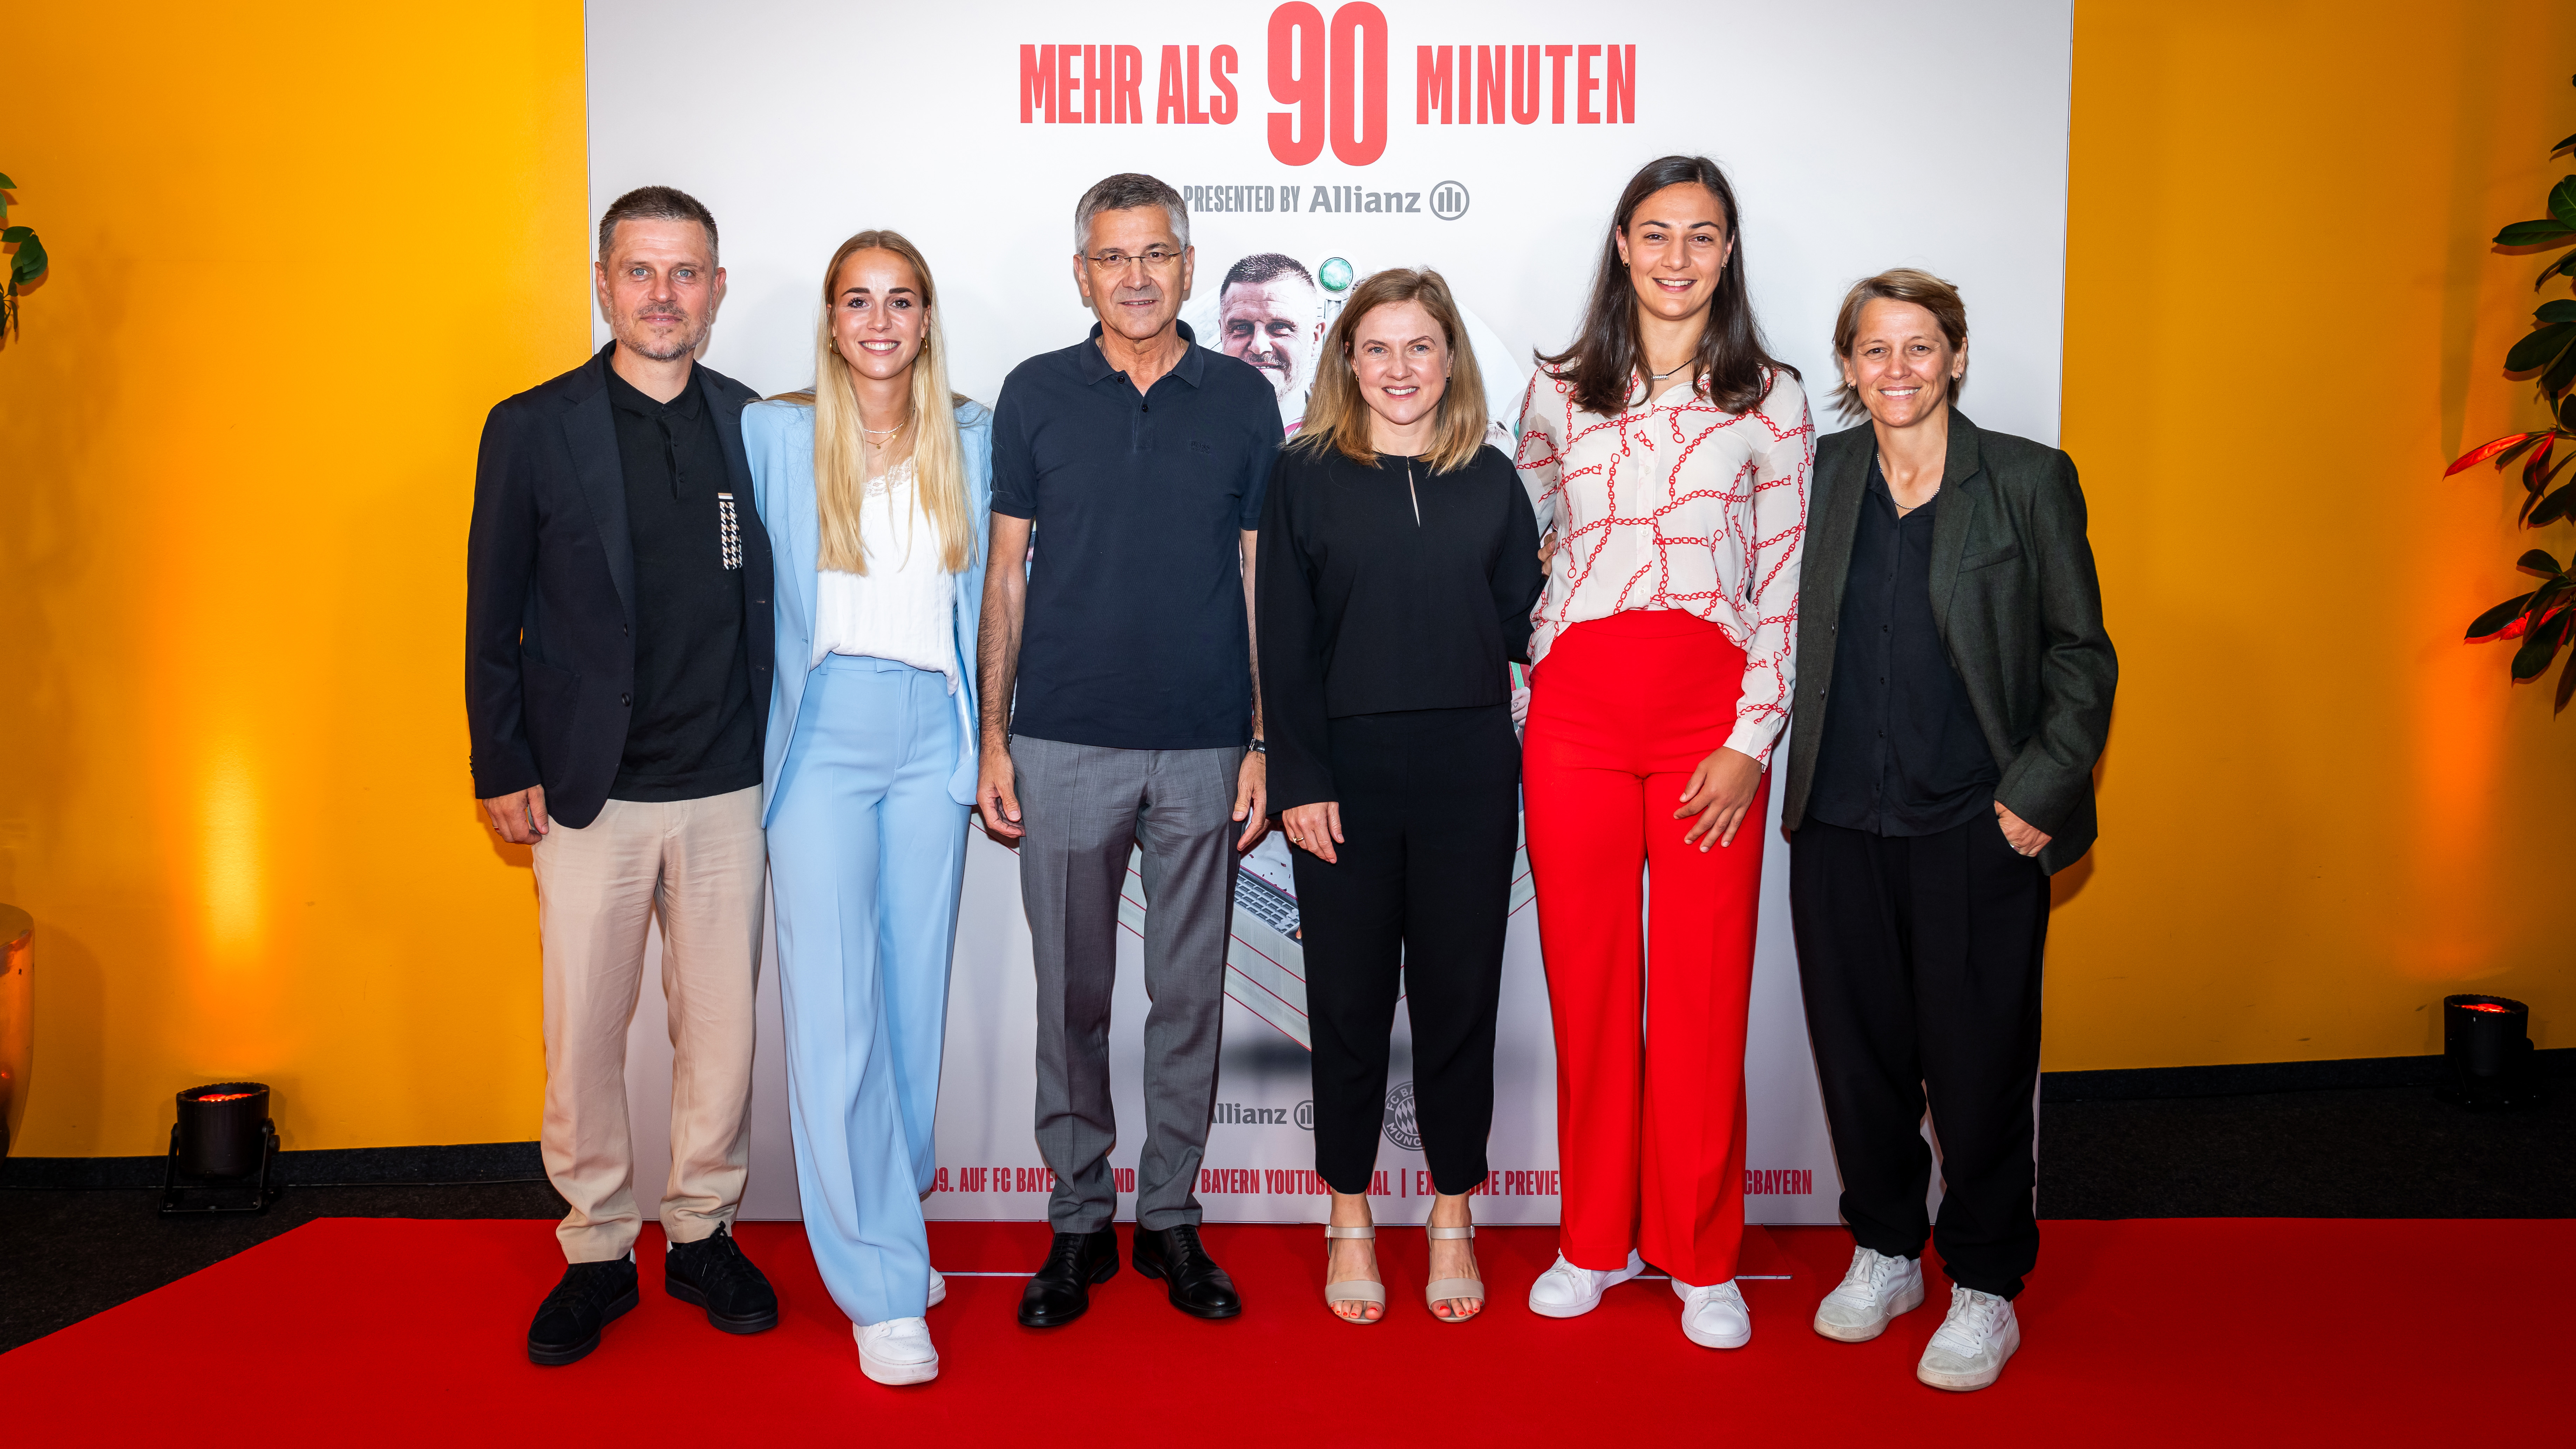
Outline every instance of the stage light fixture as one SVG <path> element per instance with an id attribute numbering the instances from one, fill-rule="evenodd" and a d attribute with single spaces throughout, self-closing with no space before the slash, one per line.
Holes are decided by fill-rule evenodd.
<path id="1" fill-rule="evenodd" d="M 166 1167 L 161 1212 L 165 1214 L 260 1213 L 276 1199 L 271 1180 L 278 1142 L 270 1112 L 270 1087 L 256 1082 L 228 1082 L 196 1087 L 177 1093 L 177 1110 Z M 250 1190 L 248 1202 L 219 1200 L 191 1205 L 186 1195 L 193 1192 L 229 1193 L 236 1199 L 241 1188 Z"/>
<path id="2" fill-rule="evenodd" d="M 2524 1105 L 2536 1099 L 2527 1005 L 2507 998 L 2460 993 L 2444 998 L 2445 1055 L 2452 1083 L 2445 1095 L 2470 1108 L 2504 1108 Z"/>

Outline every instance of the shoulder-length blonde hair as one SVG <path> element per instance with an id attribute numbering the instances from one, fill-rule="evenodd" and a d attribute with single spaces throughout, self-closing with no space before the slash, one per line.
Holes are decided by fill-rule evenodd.
<path id="1" fill-rule="evenodd" d="M 1358 325 L 1377 307 L 1411 301 L 1420 304 L 1443 333 L 1452 362 L 1427 459 L 1436 473 L 1464 467 L 1483 445 L 1488 425 L 1485 394 L 1478 366 L 1452 293 L 1438 271 L 1426 269 L 1389 269 L 1370 275 L 1354 289 L 1325 340 L 1301 432 L 1290 446 L 1317 454 L 1330 447 L 1355 460 L 1375 464 L 1378 457 L 1371 438 L 1372 413 L 1360 391 L 1351 356 Z"/>
<path id="2" fill-rule="evenodd" d="M 872 228 L 843 241 L 828 263 L 822 278 L 822 306 L 816 341 L 816 385 L 810 394 L 786 397 L 811 403 L 815 411 L 814 470 L 819 531 L 818 567 L 864 575 L 867 571 L 859 510 L 864 491 L 861 416 L 849 366 L 835 346 L 836 280 L 841 265 L 855 252 L 881 248 L 901 256 L 914 270 L 926 319 L 923 345 L 911 368 L 910 401 L 916 428 L 912 458 L 921 513 L 930 521 L 939 545 L 942 568 L 952 573 L 964 570 L 973 558 L 976 536 L 967 505 L 964 452 L 954 410 L 965 399 L 951 393 L 944 366 L 944 347 L 931 272 L 920 250 L 898 232 Z"/>

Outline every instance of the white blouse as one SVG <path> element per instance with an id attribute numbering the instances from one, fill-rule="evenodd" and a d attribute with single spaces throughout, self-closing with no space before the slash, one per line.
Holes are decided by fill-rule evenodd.
<path id="1" fill-rule="evenodd" d="M 1606 418 L 1577 408 L 1571 384 L 1540 371 L 1533 376 L 1523 404 L 1516 461 L 1543 534 L 1554 531 L 1556 548 L 1529 653 L 1534 667 L 1565 627 L 1628 610 L 1680 610 L 1715 623 L 1747 657 L 1736 723 L 1725 745 L 1765 763 L 1788 717 L 1792 697 L 1798 586 L 1815 438 L 1803 391 L 1795 377 L 1780 372 L 1760 404 L 1741 415 L 1722 412 L 1696 387 L 1675 388 L 1649 404 L 1640 379 L 1621 414 Z"/>
<path id="2" fill-rule="evenodd" d="M 952 695 L 960 688 L 954 631 L 955 577 L 942 566 L 938 534 L 921 507 L 914 463 L 908 459 L 866 485 L 860 508 L 861 537 L 870 568 L 865 575 L 834 569 L 818 569 L 813 665 L 834 653 L 882 658 L 946 675 Z"/>

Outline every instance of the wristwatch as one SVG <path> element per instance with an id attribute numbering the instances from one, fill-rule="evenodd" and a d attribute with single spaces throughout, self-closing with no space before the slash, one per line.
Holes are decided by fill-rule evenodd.
<path id="1" fill-rule="evenodd" d="M 1248 749 L 1253 753 L 1266 755 L 1266 743 L 1261 737 L 1254 737 L 1249 742 Z"/>

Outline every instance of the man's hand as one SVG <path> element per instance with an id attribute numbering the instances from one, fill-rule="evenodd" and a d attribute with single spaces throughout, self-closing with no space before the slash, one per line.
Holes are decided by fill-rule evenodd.
<path id="1" fill-rule="evenodd" d="M 1722 746 L 1701 761 L 1692 774 L 1673 818 L 1699 817 L 1684 833 L 1684 844 L 1696 841 L 1704 853 L 1712 845 L 1731 845 L 1761 784 L 1762 766 L 1750 756 Z"/>
<path id="2" fill-rule="evenodd" d="M 1232 818 L 1245 825 L 1237 844 L 1238 853 L 1249 851 L 1267 830 L 1266 757 L 1262 752 L 1247 750 L 1238 774 L 1238 787 Z"/>
<path id="3" fill-rule="evenodd" d="M 977 793 L 977 813 L 989 837 L 1008 847 L 1016 848 L 1026 833 L 1015 788 L 1015 769 L 1006 743 L 987 743 L 981 749 Z"/>
<path id="4" fill-rule="evenodd" d="M 1338 863 L 1334 845 L 1344 840 L 1337 802 L 1328 801 L 1294 807 L 1282 813 L 1282 824 L 1292 845 L 1304 849 L 1326 863 Z"/>
<path id="5" fill-rule="evenodd" d="M 2052 836 L 2033 827 L 1997 800 L 1994 807 L 1999 823 L 2008 842 L 2016 852 L 2026 857 L 2034 857 L 2051 842 Z"/>
<path id="6" fill-rule="evenodd" d="M 493 829 L 506 841 L 513 844 L 534 845 L 550 831 L 542 784 L 524 790 L 481 800 Z"/>

